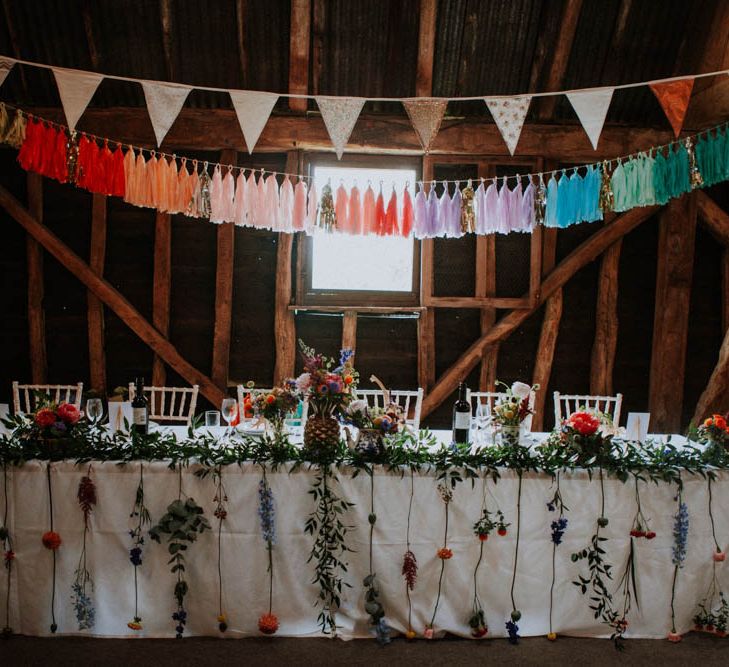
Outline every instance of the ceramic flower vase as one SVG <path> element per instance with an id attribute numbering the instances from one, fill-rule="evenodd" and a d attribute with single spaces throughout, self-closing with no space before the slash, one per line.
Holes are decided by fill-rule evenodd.
<path id="1" fill-rule="evenodd" d="M 501 442 L 502 446 L 511 447 L 520 445 L 520 432 L 521 430 L 519 425 L 502 425 L 501 430 Z"/>
<path id="2" fill-rule="evenodd" d="M 355 451 L 364 457 L 376 457 L 385 453 L 384 437 L 382 431 L 378 429 L 372 429 L 364 428 L 359 430 L 355 444 Z"/>

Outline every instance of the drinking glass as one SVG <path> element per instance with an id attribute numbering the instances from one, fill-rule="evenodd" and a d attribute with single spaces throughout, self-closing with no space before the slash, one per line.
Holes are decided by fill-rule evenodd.
<path id="1" fill-rule="evenodd" d="M 220 423 L 220 412 L 212 410 L 214 411 L 205 411 L 205 423 L 206 427 L 219 427 Z"/>
<path id="2" fill-rule="evenodd" d="M 92 424 L 96 424 L 101 417 L 103 413 L 103 408 L 102 404 L 101 399 L 97 398 L 92 398 L 87 401 L 86 409 L 86 413 L 89 420 Z"/>
<path id="3" fill-rule="evenodd" d="M 478 401 L 476 409 L 477 440 L 480 446 L 490 444 L 492 434 L 490 421 L 491 421 L 491 403 L 487 400 L 485 401 Z"/>
<path id="4" fill-rule="evenodd" d="M 221 412 L 223 417 L 227 424 L 226 435 L 226 439 L 230 441 L 230 435 L 231 431 L 230 422 L 233 420 L 237 413 L 237 401 L 233 398 L 227 398 L 222 401 Z"/>

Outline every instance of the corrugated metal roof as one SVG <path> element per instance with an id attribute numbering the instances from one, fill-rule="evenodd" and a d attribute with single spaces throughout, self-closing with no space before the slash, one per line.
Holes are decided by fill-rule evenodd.
<path id="1" fill-rule="evenodd" d="M 235 87 L 286 92 L 288 83 L 290 0 L 169 0 L 169 64 L 166 59 L 161 3 L 148 0 L 34 0 L 7 0 L 0 15 L 0 53 L 46 63 L 136 77 L 224 87 Z M 439 0 L 432 94 L 441 96 L 507 94 L 541 90 L 557 40 L 565 0 Z M 625 83 L 690 71 L 703 44 L 692 45 L 690 29 L 699 20 L 704 26 L 720 0 L 664 0 L 660 2 L 629 2 L 625 0 L 586 0 L 582 8 L 564 79 L 564 88 Z M 319 78 L 309 83 L 311 93 L 395 97 L 414 95 L 418 50 L 419 0 L 329 0 L 312 3 L 311 72 Z M 27 67 L 14 69 L 0 91 L 4 100 L 27 105 L 46 106 L 60 103 L 51 73 Z M 649 91 L 643 89 L 617 92 L 607 121 L 615 122 L 663 122 L 662 113 Z M 106 80 L 93 98 L 91 106 L 141 106 L 145 102 L 139 85 Z M 227 95 L 194 91 L 186 105 L 198 107 L 230 107 Z M 478 102 L 449 105 L 450 115 L 487 114 L 484 104 Z M 576 123 L 574 113 L 564 99 L 558 103 L 556 119 Z M 367 111 L 402 113 L 400 104 L 368 104 Z"/>

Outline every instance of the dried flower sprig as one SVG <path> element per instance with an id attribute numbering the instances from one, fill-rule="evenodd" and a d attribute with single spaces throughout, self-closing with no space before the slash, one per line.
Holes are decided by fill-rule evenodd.
<path id="1" fill-rule="evenodd" d="M 82 547 L 72 587 L 72 601 L 78 625 L 78 630 L 91 629 L 95 624 L 95 610 L 91 596 L 87 587 L 93 590 L 93 580 L 87 566 L 87 539 L 90 528 L 89 523 L 89 518 L 97 502 L 96 487 L 91 477 L 91 466 L 89 466 L 87 474 L 81 478 L 77 492 L 77 499 L 84 516 L 84 527 Z"/>

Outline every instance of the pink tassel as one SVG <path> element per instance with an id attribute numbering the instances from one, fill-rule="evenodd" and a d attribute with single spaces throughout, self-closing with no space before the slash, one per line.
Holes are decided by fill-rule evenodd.
<path id="1" fill-rule="evenodd" d="M 363 199 L 363 234 L 372 234 L 376 233 L 375 197 L 371 186 L 368 186 Z"/>
<path id="2" fill-rule="evenodd" d="M 306 186 L 303 180 L 299 180 L 294 189 L 294 198 L 292 218 L 292 228 L 297 231 L 300 231 L 304 229 L 306 220 L 306 201 L 307 195 L 306 190 Z"/>
<path id="3" fill-rule="evenodd" d="M 292 224 L 294 195 L 294 190 L 292 185 L 288 176 L 286 176 L 279 192 L 279 223 L 281 231 L 291 232 L 293 228 Z"/>
<path id="4" fill-rule="evenodd" d="M 235 218 L 235 181 L 231 167 L 227 173 L 223 180 L 222 205 L 222 210 L 223 220 L 226 222 L 233 222 Z"/>
<path id="5" fill-rule="evenodd" d="M 344 187 L 341 183 L 336 191 L 335 202 L 335 212 L 338 232 L 351 233 L 348 212 L 348 196 Z"/>
<path id="6" fill-rule="evenodd" d="M 318 213 L 318 200 L 316 186 L 312 183 L 309 191 L 306 224 L 306 229 L 307 233 L 311 233 L 316 226 Z"/>
<path id="7" fill-rule="evenodd" d="M 247 200 L 246 189 L 246 180 L 243 170 L 241 170 L 238 175 L 236 182 L 234 208 L 234 223 L 239 226 L 244 226 L 246 223 L 246 208 L 245 208 Z"/>
<path id="8" fill-rule="evenodd" d="M 210 185 L 210 206 L 211 210 L 210 217 L 210 222 L 219 223 L 223 222 L 223 184 L 220 166 L 218 164 L 214 170 Z"/>
<path id="9" fill-rule="evenodd" d="M 359 191 L 356 185 L 351 190 L 349 200 L 349 205 L 348 216 L 350 233 L 358 235 L 362 233 L 362 208 Z"/>
<path id="10" fill-rule="evenodd" d="M 414 217 L 413 205 L 409 191 L 406 187 L 403 194 L 403 200 L 402 219 L 400 232 L 403 237 L 408 237 L 412 233 Z"/>
<path id="11" fill-rule="evenodd" d="M 256 212 L 256 226 L 260 228 L 266 228 L 270 229 L 270 223 L 266 211 L 266 191 L 267 191 L 265 179 L 263 174 L 261 174 L 258 180 L 257 187 Z"/>
<path id="12" fill-rule="evenodd" d="M 258 188 L 254 173 L 251 172 L 246 182 L 246 200 L 245 204 L 247 224 L 250 226 L 257 226 Z"/>
<path id="13" fill-rule="evenodd" d="M 383 235 L 385 232 L 385 211 L 383 193 L 380 191 L 377 198 L 375 208 L 375 232 L 379 235 Z"/>
<path id="14" fill-rule="evenodd" d="M 280 204 L 278 183 L 275 175 L 271 174 L 266 180 L 266 198 L 265 202 L 266 214 L 268 217 L 270 229 L 275 230 L 280 230 L 280 223 L 279 206 Z"/>
<path id="15" fill-rule="evenodd" d="M 397 196 L 394 187 L 386 210 L 384 234 L 389 235 L 395 235 L 399 233 L 397 217 Z"/>
<path id="16" fill-rule="evenodd" d="M 168 163 L 166 157 L 162 156 L 156 159 L 155 172 L 156 196 L 154 200 L 154 208 L 165 212 L 169 212 L 168 174 Z"/>

